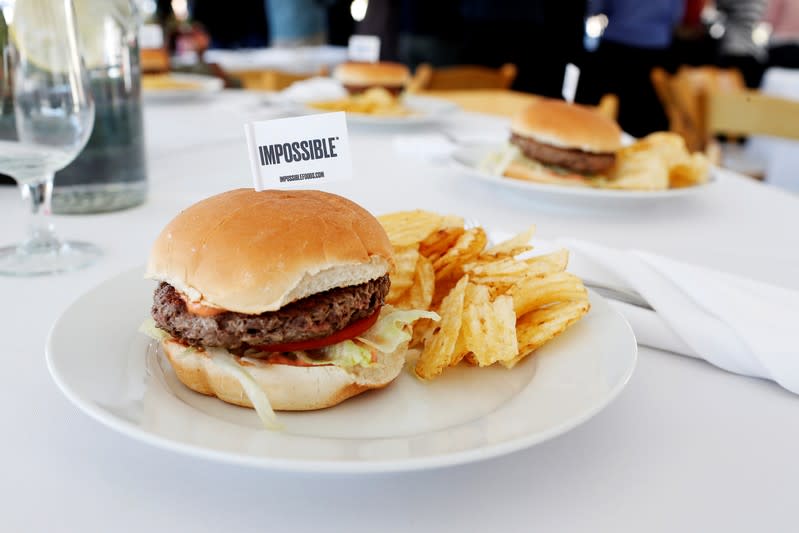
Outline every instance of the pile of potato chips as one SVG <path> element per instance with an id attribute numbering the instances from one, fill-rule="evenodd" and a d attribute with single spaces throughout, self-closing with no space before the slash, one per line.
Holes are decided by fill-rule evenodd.
<path id="1" fill-rule="evenodd" d="M 607 181 L 602 186 L 617 189 L 654 190 L 693 186 L 708 181 L 710 163 L 703 153 L 690 153 L 682 137 L 676 133 L 658 132 L 649 135 L 616 152 L 616 163 Z"/>
<path id="2" fill-rule="evenodd" d="M 378 217 L 394 246 L 396 267 L 391 276 L 391 288 L 386 302 L 400 308 L 434 310 L 442 316 L 439 323 L 426 319 L 415 322 L 412 346 L 422 349 L 414 371 L 422 379 L 434 379 L 447 367 L 456 365 L 463 360 L 473 365 L 486 366 L 498 363 L 510 368 L 532 352 L 567 329 L 589 310 L 588 294 L 580 279 L 566 271 L 568 253 L 564 250 L 540 256 L 518 257 L 532 249 L 529 242 L 534 232 L 534 227 L 504 242 L 489 246 L 487 233 L 480 227 L 464 228 L 464 219 L 423 211 L 395 212 Z"/>
<path id="3" fill-rule="evenodd" d="M 310 107 L 326 111 L 341 111 L 379 116 L 394 117 L 411 115 L 412 111 L 403 105 L 401 100 L 385 89 L 376 86 L 358 94 L 352 95 L 342 99 L 309 103 Z"/>

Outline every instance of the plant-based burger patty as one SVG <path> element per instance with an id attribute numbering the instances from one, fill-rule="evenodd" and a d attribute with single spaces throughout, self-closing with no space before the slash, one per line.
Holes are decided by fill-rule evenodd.
<path id="1" fill-rule="evenodd" d="M 545 164 L 560 166 L 578 173 L 587 174 L 599 174 L 610 168 L 615 162 L 615 153 L 592 153 L 577 149 L 560 148 L 552 145 L 541 143 L 513 132 L 509 141 L 518 147 L 523 153 L 527 157 Z"/>
<path id="2" fill-rule="evenodd" d="M 353 95 L 363 93 L 369 89 L 378 87 L 384 89 L 392 95 L 397 97 L 401 94 L 403 90 L 403 86 L 399 85 L 395 86 L 383 85 L 363 85 L 345 84 L 344 87 L 348 92 L 349 94 Z"/>
<path id="3" fill-rule="evenodd" d="M 357 285 L 333 289 L 295 301 L 276 311 L 253 315 L 228 311 L 214 316 L 204 317 L 189 312 L 183 299 L 176 289 L 167 283 L 160 283 L 154 294 L 154 301 L 151 313 L 157 325 L 178 339 L 192 346 L 207 346 L 234 349 L 249 345 L 263 345 L 280 344 L 321 338 L 331 335 L 357 320 L 370 316 L 382 305 L 391 285 L 387 274 L 379 278 Z"/>

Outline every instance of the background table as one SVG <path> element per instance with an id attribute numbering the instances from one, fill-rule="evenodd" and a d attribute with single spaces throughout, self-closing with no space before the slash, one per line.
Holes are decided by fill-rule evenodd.
<path id="1" fill-rule="evenodd" d="M 4 377 L 0 390 L 2 530 L 15 532 L 270 531 L 576 531 L 790 531 L 796 528 L 796 481 L 799 477 L 799 399 L 771 383 L 728 374 L 698 360 L 641 348 L 639 367 L 624 393 L 602 413 L 570 433 L 525 451 L 480 463 L 416 473 L 365 476 L 297 475 L 242 468 L 193 459 L 136 442 L 98 424 L 72 406 L 55 387 L 46 371 L 43 349 L 49 327 L 70 302 L 103 279 L 145 262 L 150 244 L 164 224 L 182 208 L 215 192 L 251 185 L 241 123 L 271 115 L 252 95 L 225 93 L 215 100 L 146 109 L 151 194 L 146 205 L 128 211 L 85 217 L 57 217 L 61 234 L 93 241 L 107 252 L 100 263 L 79 273 L 33 279 L 1 279 Z M 467 179 L 448 166 L 395 155 L 391 141 L 394 132 L 351 127 L 356 179 L 328 189 L 347 195 L 376 213 L 405 208 L 423 208 L 467 215 L 494 229 L 518 230 L 535 221 L 543 237 L 577 236 L 610 245 L 638 247 L 799 289 L 798 199 L 729 173 L 710 194 L 645 208 L 608 213 L 575 211 L 538 204 Z M 13 189 L 0 188 L 0 242 L 7 243 L 22 236 L 22 203 Z M 440 126 L 452 132 L 481 131 L 503 133 L 506 123 L 499 119 L 463 113 Z"/>

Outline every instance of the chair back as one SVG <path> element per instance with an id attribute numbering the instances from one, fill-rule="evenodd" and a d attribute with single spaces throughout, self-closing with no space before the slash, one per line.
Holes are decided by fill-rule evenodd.
<path id="1" fill-rule="evenodd" d="M 327 69 L 321 69 L 314 73 L 300 74 L 271 69 L 265 70 L 258 70 L 236 71 L 234 75 L 239 78 L 244 89 L 272 91 L 279 91 L 286 88 L 295 82 L 300 81 L 316 76 L 323 76 L 328 74 Z"/>
<path id="2" fill-rule="evenodd" d="M 709 139 L 707 123 L 706 96 L 709 92 L 720 93 L 731 93 L 745 91 L 746 88 L 743 77 L 738 69 L 724 69 L 708 66 L 694 67 L 682 66 L 673 76 L 661 68 L 652 69 L 651 80 L 669 121 L 670 130 L 683 136 L 689 149 L 693 151 L 701 151 L 705 149 Z"/>
<path id="3" fill-rule="evenodd" d="M 799 139 L 799 101 L 768 95 L 755 90 L 731 91 L 714 90 L 706 93 L 704 107 L 706 112 L 705 119 L 706 133 L 711 137 L 717 135 L 766 135 L 791 139 Z"/>
<path id="4" fill-rule="evenodd" d="M 426 63 L 418 66 L 407 90 L 414 92 L 429 90 L 494 89 L 509 89 L 517 75 L 517 67 L 513 64 L 505 64 L 498 68 L 492 68 L 474 65 L 464 65 L 436 68 Z"/>

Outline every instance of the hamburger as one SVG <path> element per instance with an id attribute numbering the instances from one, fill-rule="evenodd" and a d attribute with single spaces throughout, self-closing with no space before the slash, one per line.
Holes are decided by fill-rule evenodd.
<path id="1" fill-rule="evenodd" d="M 621 148 L 621 130 L 616 123 L 589 108 L 559 100 L 540 98 L 533 102 L 511 121 L 510 145 L 518 150 L 518 154 L 504 169 L 504 176 L 524 180 L 565 185 L 587 186 L 595 179 L 603 177 L 615 164 L 615 152 Z"/>
<path id="2" fill-rule="evenodd" d="M 254 407 L 266 425 L 275 427 L 274 410 L 311 410 L 330 407 L 365 391 L 386 386 L 397 377 L 403 367 L 410 334 L 408 325 L 420 317 L 438 318 L 433 312 L 396 310 L 384 304 L 390 285 L 389 273 L 393 265 L 392 246 L 380 223 L 366 210 L 343 197 L 319 191 L 289 191 L 238 189 L 207 198 L 180 213 L 164 228 L 152 246 L 145 277 L 157 281 L 151 312 L 152 320 L 141 329 L 158 340 L 178 379 L 190 389 L 240 406 Z"/>
<path id="3" fill-rule="evenodd" d="M 373 88 L 383 88 L 396 97 L 402 92 L 410 77 L 409 69 L 404 64 L 389 62 L 366 63 L 362 62 L 345 62 L 337 66 L 333 73 L 333 77 L 340 82 L 350 94 L 358 94 Z"/>

